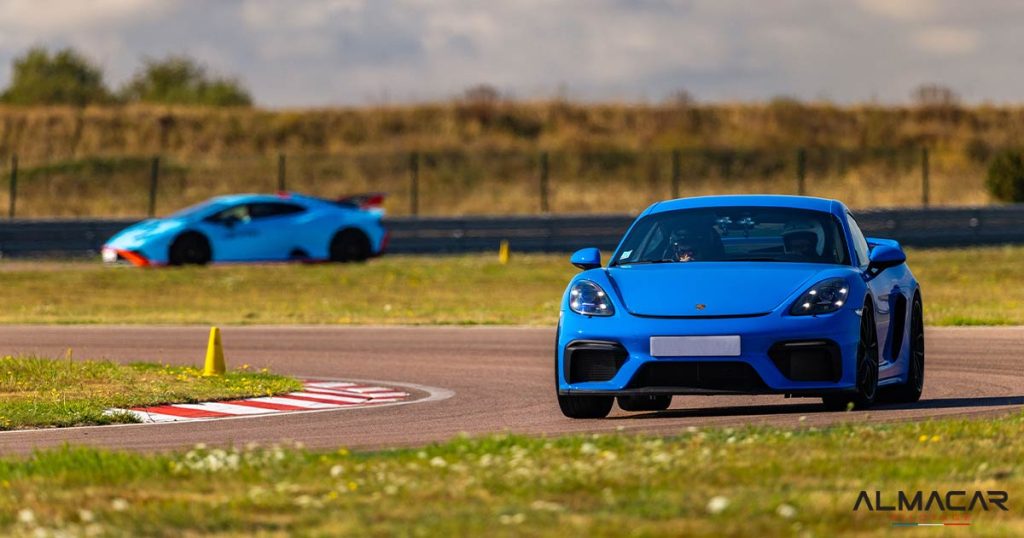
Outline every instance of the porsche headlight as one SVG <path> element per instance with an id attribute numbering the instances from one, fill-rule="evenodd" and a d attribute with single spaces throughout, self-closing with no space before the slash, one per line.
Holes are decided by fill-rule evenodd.
<path id="1" fill-rule="evenodd" d="M 837 311 L 847 302 L 849 291 L 848 282 L 842 278 L 830 278 L 817 283 L 799 297 L 790 310 L 790 315 L 812 315 L 825 314 Z"/>
<path id="2" fill-rule="evenodd" d="M 606 292 L 596 283 L 586 280 L 582 280 L 575 283 L 570 290 L 569 297 L 569 305 L 571 310 L 579 314 L 591 316 L 610 316 L 614 314 L 614 308 Z"/>

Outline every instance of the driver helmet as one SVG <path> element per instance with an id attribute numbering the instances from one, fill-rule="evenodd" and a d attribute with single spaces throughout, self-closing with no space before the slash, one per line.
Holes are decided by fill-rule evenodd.
<path id="1" fill-rule="evenodd" d="M 785 226 L 782 234 L 784 245 L 787 253 L 791 253 L 791 244 L 795 241 L 806 240 L 814 246 L 814 253 L 819 256 L 823 254 L 825 243 L 825 235 L 824 230 L 820 222 L 812 219 L 806 220 L 796 220 L 788 222 Z"/>
<path id="2" fill-rule="evenodd" d="M 685 228 L 671 232 L 669 245 L 673 258 L 677 261 L 688 261 L 696 258 L 699 247 L 703 242 L 703 238 L 697 233 L 691 230 Z"/>

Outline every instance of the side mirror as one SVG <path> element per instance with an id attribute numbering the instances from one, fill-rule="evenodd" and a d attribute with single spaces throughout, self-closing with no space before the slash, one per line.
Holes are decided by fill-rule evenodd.
<path id="1" fill-rule="evenodd" d="M 586 270 L 601 267 L 601 257 L 599 249 L 590 247 L 592 248 L 585 248 L 577 251 L 571 256 L 570 261 L 573 265 L 581 269 Z"/>
<path id="2" fill-rule="evenodd" d="M 906 255 L 900 247 L 887 244 L 878 244 L 870 251 L 869 258 L 869 270 L 879 271 L 905 263 L 906 259 Z"/>
<path id="3" fill-rule="evenodd" d="M 220 221 L 220 223 L 229 229 L 232 229 L 242 221 L 236 216 L 228 216 Z"/>

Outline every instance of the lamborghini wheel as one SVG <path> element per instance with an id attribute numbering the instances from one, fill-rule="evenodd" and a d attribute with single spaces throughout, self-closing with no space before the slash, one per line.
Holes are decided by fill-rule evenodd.
<path id="1" fill-rule="evenodd" d="M 331 242 L 329 252 L 331 261 L 336 262 L 355 262 L 364 261 L 371 256 L 371 247 L 370 242 L 366 235 L 358 230 L 352 229 L 348 229 L 340 232 L 335 235 Z"/>
<path id="2" fill-rule="evenodd" d="M 856 389 L 852 392 L 824 396 L 823 401 L 825 407 L 831 410 L 846 410 L 852 402 L 853 409 L 864 409 L 870 407 L 875 401 L 878 391 L 879 363 L 879 350 L 874 319 L 874 310 L 870 297 L 865 303 L 862 314 L 856 360 Z"/>
<path id="3" fill-rule="evenodd" d="M 212 256 L 209 242 L 204 236 L 198 233 L 191 232 L 183 234 L 176 239 L 170 247 L 168 261 L 171 266 L 187 265 L 204 265 L 210 262 Z"/>
<path id="4" fill-rule="evenodd" d="M 894 388 L 891 396 L 894 401 L 905 403 L 917 402 L 920 398 L 923 390 L 925 370 L 925 347 L 923 323 L 923 308 L 920 296 L 915 296 L 912 305 L 910 324 L 909 356 L 908 375 L 906 383 Z"/>
<path id="5" fill-rule="evenodd" d="M 623 410 L 628 411 L 659 411 L 666 410 L 671 405 L 672 395 L 644 395 L 642 396 L 619 396 L 617 399 L 619 407 Z"/>

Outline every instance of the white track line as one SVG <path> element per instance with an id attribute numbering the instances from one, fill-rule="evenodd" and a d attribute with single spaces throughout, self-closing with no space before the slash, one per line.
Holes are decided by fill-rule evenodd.
<path id="1" fill-rule="evenodd" d="M 224 413 L 234 415 L 252 415 L 274 413 L 275 411 L 270 409 L 231 404 L 216 402 L 207 402 L 198 404 L 174 404 L 172 407 Z"/>
<path id="2" fill-rule="evenodd" d="M 354 383 L 344 382 L 314 382 L 312 383 L 306 383 L 306 387 L 329 388 L 340 388 L 358 386 Z"/>
<path id="3" fill-rule="evenodd" d="M 335 401 L 344 403 L 355 404 L 367 403 L 372 400 L 370 398 L 360 397 L 346 396 L 316 392 L 295 392 L 285 396 L 300 396 Z"/>
<path id="4" fill-rule="evenodd" d="M 283 397 L 264 397 L 248 399 L 247 401 L 260 402 L 272 404 L 284 405 L 309 409 L 321 409 L 338 407 L 342 404 L 332 404 L 287 398 L 282 396 Z"/>
<path id="5" fill-rule="evenodd" d="M 125 409 L 111 409 L 104 414 L 123 413 L 134 415 L 141 423 L 157 423 L 176 422 L 188 419 L 176 416 Z"/>

